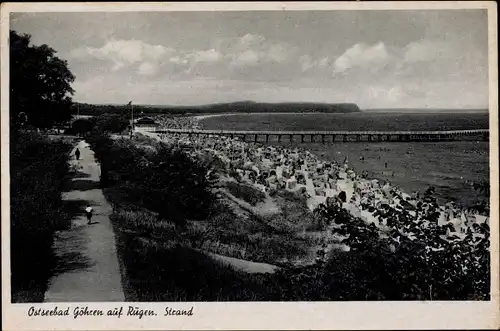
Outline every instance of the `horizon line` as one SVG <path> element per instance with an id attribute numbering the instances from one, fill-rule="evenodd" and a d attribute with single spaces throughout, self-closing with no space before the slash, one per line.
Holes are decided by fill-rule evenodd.
<path id="1" fill-rule="evenodd" d="M 132 102 L 133 105 L 140 106 L 160 107 L 167 108 L 169 107 L 174 108 L 199 107 L 239 103 L 248 103 L 279 104 L 307 104 L 330 105 L 343 105 L 347 104 L 356 105 L 362 111 L 377 110 L 418 110 L 422 111 L 451 110 L 474 110 L 489 111 L 489 106 L 456 108 L 452 107 L 448 108 L 440 107 L 433 108 L 419 107 L 376 107 L 362 108 L 354 102 L 325 102 L 303 101 L 283 101 L 275 102 L 246 100 L 237 101 L 219 102 L 199 104 L 187 105 L 157 104 L 147 104 L 139 103 L 135 104 Z M 83 104 L 101 106 L 126 106 L 128 102 L 120 103 L 93 103 L 74 101 L 73 104 Z"/>

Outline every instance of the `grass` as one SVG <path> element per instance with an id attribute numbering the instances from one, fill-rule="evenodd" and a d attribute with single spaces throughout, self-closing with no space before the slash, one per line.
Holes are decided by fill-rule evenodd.
<path id="1" fill-rule="evenodd" d="M 261 276 L 245 274 L 217 261 L 205 254 L 195 250 L 189 246 L 189 241 L 184 241 L 171 223 L 157 221 L 155 217 L 145 212 L 135 212 L 119 210 L 113 213 L 111 217 L 117 236 L 118 250 L 122 260 L 121 266 L 124 280 L 124 288 L 127 301 L 138 301 L 142 302 L 157 301 L 238 301 L 259 300 L 265 298 L 266 287 Z"/>
<path id="2" fill-rule="evenodd" d="M 312 244 L 308 238 L 301 237 L 292 232 L 286 233 L 261 225 L 262 220 L 247 219 L 230 211 L 227 205 L 219 205 L 206 221 L 188 221 L 186 228 L 180 229 L 172 223 L 158 219 L 156 214 L 141 209 L 131 210 L 116 207 L 111 217 L 115 228 L 122 264 L 122 270 L 127 283 L 124 287 L 128 299 L 142 301 L 155 300 L 195 300 L 245 300 L 250 297 L 258 299 L 263 298 L 256 294 L 264 290 L 260 288 L 261 284 L 251 277 L 261 277 L 242 274 L 203 254 L 187 252 L 191 250 L 201 249 L 211 253 L 258 262 L 276 264 L 299 259 L 307 255 Z M 154 278 L 157 277 L 188 277 L 183 270 L 179 270 L 179 262 L 175 262 L 176 268 L 172 269 L 169 262 L 177 253 L 193 255 L 191 262 L 185 268 L 204 274 L 208 277 L 222 277 L 218 273 L 230 273 L 229 281 L 238 284 L 231 287 L 248 287 L 260 289 L 246 289 L 244 293 L 221 289 L 222 292 L 214 293 L 209 290 L 196 289 L 199 297 L 195 296 L 187 286 L 163 282 Z M 148 280 L 139 281 L 145 274 L 137 268 L 148 270 Z M 147 266 L 150 263 L 155 265 L 154 270 Z M 163 276 L 154 276 L 163 270 Z M 185 276 L 178 276 L 177 272 Z M 116 200 L 115 196 L 110 200 Z M 106 194 L 110 194 L 109 189 Z"/>
<path id="3" fill-rule="evenodd" d="M 282 198 L 281 205 L 288 205 L 287 216 L 281 212 L 277 214 L 264 217 L 247 213 L 239 214 L 231 210 L 231 201 L 220 202 L 205 222 L 191 222 L 182 236 L 186 238 L 202 238 L 201 245 L 211 252 L 237 258 L 243 258 L 251 261 L 272 264 L 281 263 L 288 260 L 299 260 L 307 256 L 310 250 L 316 243 L 309 237 L 302 234 L 308 222 L 312 222 L 312 214 L 307 208 L 304 201 L 292 193 L 279 193 L 278 197 Z M 299 203 L 295 200 L 299 198 Z"/>

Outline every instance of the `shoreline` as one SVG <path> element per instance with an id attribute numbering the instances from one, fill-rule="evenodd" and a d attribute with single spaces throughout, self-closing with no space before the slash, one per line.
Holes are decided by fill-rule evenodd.
<path id="1" fill-rule="evenodd" d="M 389 114 L 394 115 L 398 114 L 405 115 L 428 114 L 489 114 L 489 110 L 469 110 L 465 109 L 439 110 L 407 110 L 407 111 L 396 109 L 397 110 L 385 109 L 380 110 L 376 109 L 365 109 L 358 112 L 338 112 L 334 113 L 320 112 L 252 112 L 230 113 L 217 113 L 213 114 L 209 113 L 205 113 L 200 115 L 186 115 L 189 117 L 195 118 L 198 120 L 202 120 L 206 118 L 241 115 L 310 115 L 327 114 L 334 115 L 357 114 Z"/>
<path id="2" fill-rule="evenodd" d="M 260 142 L 253 146 L 258 149 L 275 148 L 279 148 L 290 151 L 295 151 L 300 154 L 310 155 L 316 162 L 321 163 L 337 163 L 337 166 L 341 168 L 346 167 L 343 171 L 350 172 L 356 175 L 358 181 L 359 179 L 359 170 L 355 168 L 352 168 L 345 163 L 342 165 L 337 161 L 328 159 L 323 155 L 318 155 L 318 153 L 312 149 L 308 147 L 290 146 L 286 146 L 282 144 L 272 144 Z M 399 185 L 395 185 L 392 181 L 387 178 L 374 178 L 378 175 L 373 176 L 373 173 L 369 180 L 375 180 L 378 182 L 383 182 L 392 187 L 390 188 L 397 189 L 401 193 L 407 196 L 417 193 L 417 191 L 408 192 L 400 189 Z M 230 140 L 239 144 L 244 144 L 246 149 L 254 144 L 250 142 L 243 142 L 236 139 L 223 138 L 222 141 Z M 442 199 L 447 199 L 446 202 L 442 202 L 438 203 L 442 206 L 450 203 L 456 203 L 447 198 Z M 163 141 L 163 137 L 154 134 L 150 136 Z M 203 146 L 197 146 L 200 148 L 209 151 Z M 298 186 L 304 186 L 303 184 Z M 464 209 L 468 209 L 466 206 Z"/>
<path id="3" fill-rule="evenodd" d="M 470 183 L 483 181 L 483 166 L 479 167 L 477 171 L 464 171 L 464 167 L 459 167 L 452 173 L 445 176 L 441 175 L 447 172 L 447 162 L 443 165 L 433 163 L 435 167 L 422 163 L 420 159 L 430 157 L 428 147 L 433 142 L 418 142 L 418 146 L 412 143 L 390 142 L 386 141 L 378 143 L 373 142 L 369 145 L 362 143 L 324 145 L 318 142 L 291 143 L 274 141 L 264 142 L 257 142 L 264 146 L 280 146 L 286 148 L 297 148 L 309 150 L 325 161 L 339 161 L 347 155 L 359 171 L 365 170 L 375 178 L 382 180 L 393 181 L 407 192 L 422 192 L 430 186 L 437 187 L 439 200 L 453 201 L 463 206 L 470 205 L 477 195 L 471 191 Z M 229 113 L 222 114 L 211 114 L 199 115 L 186 118 L 198 123 L 203 127 L 203 123 L 200 119 L 211 117 L 232 116 L 241 114 Z M 381 155 L 391 150 L 403 156 L 395 160 L 387 159 L 391 166 L 388 170 L 385 166 L 383 160 L 387 158 Z M 458 142 L 457 149 L 448 153 L 453 156 L 461 150 L 463 144 L 472 144 L 474 140 Z M 448 150 L 452 147 L 441 147 L 437 146 L 432 148 L 433 153 L 442 153 L 444 148 Z M 462 162 L 471 163 L 471 153 L 467 153 Z M 481 149 L 473 155 L 482 159 L 484 153 Z M 357 159 L 362 155 L 367 158 L 363 163 Z M 340 116 L 334 118 L 348 118 Z M 450 145 L 443 142 L 443 146 Z M 224 120 L 217 119 L 217 121 L 223 122 Z M 194 123 L 185 123 L 190 126 Z M 409 166 L 410 159 L 413 165 Z M 278 113 L 288 115 L 290 113 Z M 386 147 L 387 143 L 391 145 Z"/>

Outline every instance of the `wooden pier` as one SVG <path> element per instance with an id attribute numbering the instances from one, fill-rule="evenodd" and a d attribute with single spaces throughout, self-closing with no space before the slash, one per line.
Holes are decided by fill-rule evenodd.
<path id="1" fill-rule="evenodd" d="M 435 131 L 245 131 L 223 130 L 198 130 L 176 129 L 157 129 L 154 133 L 163 134 L 179 134 L 193 136 L 225 136 L 233 138 L 237 137 L 243 141 L 256 142 L 263 142 L 276 141 L 280 142 L 323 143 L 350 142 L 382 142 L 387 141 L 394 142 L 437 141 L 476 140 L 489 141 L 489 129 L 469 130 Z"/>

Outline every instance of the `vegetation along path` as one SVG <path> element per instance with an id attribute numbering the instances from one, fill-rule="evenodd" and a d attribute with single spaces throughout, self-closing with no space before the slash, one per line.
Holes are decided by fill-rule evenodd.
<path id="1" fill-rule="evenodd" d="M 95 162 L 94 154 L 85 141 L 81 141 L 77 146 L 81 153 L 80 160 L 76 160 L 73 156 L 70 165 L 79 169 L 72 180 L 70 191 L 63 194 L 63 200 L 77 209 L 71 221 L 71 226 L 68 230 L 59 232 L 56 236 L 54 246 L 55 253 L 58 261 L 56 269 L 45 294 L 45 302 L 67 302 L 124 301 L 124 297 L 113 229 L 109 218 L 112 208 L 106 200 L 99 186 L 99 165 Z M 87 203 L 94 209 L 94 215 L 91 224 L 87 224 L 87 220 L 84 214 L 84 209 Z"/>

